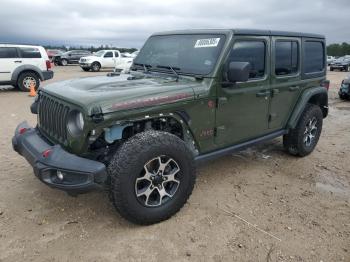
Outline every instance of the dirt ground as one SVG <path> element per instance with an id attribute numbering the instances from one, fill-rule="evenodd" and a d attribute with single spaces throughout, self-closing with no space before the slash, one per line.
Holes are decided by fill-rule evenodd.
<path id="1" fill-rule="evenodd" d="M 280 138 L 254 148 L 207 163 L 199 168 L 197 182 L 190 200 L 179 213 L 167 221 L 151 226 L 137 226 L 129 223 L 118 215 L 104 192 L 94 192 L 73 198 L 63 192 L 51 189 L 36 179 L 28 163 L 12 150 L 11 139 L 16 125 L 24 119 L 34 124 L 37 118 L 28 111 L 32 100 L 27 94 L 5 88 L 0 93 L 0 248 L 0 261 L 319 261 L 350 261 L 350 102 L 343 102 L 338 99 L 337 92 L 340 82 L 347 74 L 340 72 L 328 72 L 328 77 L 331 81 L 329 117 L 325 119 L 323 132 L 316 150 L 308 157 L 298 158 L 287 155 L 283 150 Z M 78 66 L 56 67 L 54 79 L 44 83 L 83 76 L 107 73 L 82 72 Z"/>

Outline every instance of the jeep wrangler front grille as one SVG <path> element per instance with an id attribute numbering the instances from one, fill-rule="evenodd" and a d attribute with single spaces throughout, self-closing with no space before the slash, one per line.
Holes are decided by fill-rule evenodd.
<path id="1" fill-rule="evenodd" d="M 39 95 L 38 120 L 38 125 L 41 131 L 43 131 L 49 138 L 53 138 L 59 142 L 64 143 L 67 141 L 67 120 L 70 109 L 67 105 L 65 105 L 58 100 L 41 92 Z"/>

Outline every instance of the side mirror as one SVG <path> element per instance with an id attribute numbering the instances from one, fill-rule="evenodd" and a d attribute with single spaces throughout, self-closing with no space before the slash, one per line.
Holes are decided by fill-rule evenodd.
<path id="1" fill-rule="evenodd" d="M 249 62 L 230 62 L 227 74 L 228 81 L 233 83 L 240 82 L 244 82 L 248 81 L 251 68 L 251 66 Z"/>

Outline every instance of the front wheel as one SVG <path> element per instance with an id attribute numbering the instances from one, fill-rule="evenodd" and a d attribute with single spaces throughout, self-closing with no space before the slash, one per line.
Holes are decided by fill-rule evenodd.
<path id="1" fill-rule="evenodd" d="M 67 66 L 68 64 L 68 60 L 66 59 L 62 59 L 61 62 L 62 67 L 63 66 Z"/>
<path id="2" fill-rule="evenodd" d="M 93 64 L 92 62 L 91 68 L 93 72 L 97 72 L 100 71 L 101 66 L 98 62 L 94 62 Z"/>
<path id="3" fill-rule="evenodd" d="M 183 140 L 169 133 L 156 131 L 149 131 L 137 134 L 124 143 L 117 151 L 111 160 L 108 166 L 108 172 L 111 178 L 111 194 L 114 205 L 121 215 L 128 220 L 137 224 L 153 224 L 167 219 L 176 213 L 185 204 L 193 189 L 195 181 L 195 167 L 193 155 Z"/>
<path id="4" fill-rule="evenodd" d="M 322 129 L 323 119 L 323 115 L 321 110 L 319 106 L 311 104 L 307 104 L 307 105 L 298 122 L 296 128 L 292 129 L 288 134 L 283 137 L 283 142 L 284 146 L 289 153 L 293 155 L 304 156 L 308 155 L 313 151 L 316 146 L 320 136 Z"/>

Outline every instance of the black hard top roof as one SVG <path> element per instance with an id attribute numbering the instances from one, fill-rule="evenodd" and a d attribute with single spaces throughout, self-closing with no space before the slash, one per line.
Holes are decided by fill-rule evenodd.
<path id="1" fill-rule="evenodd" d="M 183 34 L 227 34 L 231 32 L 232 32 L 236 35 L 247 35 L 268 36 L 279 36 L 294 37 L 298 37 L 319 38 L 324 39 L 325 37 L 324 35 L 308 33 L 296 32 L 282 31 L 270 30 L 248 29 L 191 29 L 189 30 L 184 30 L 168 31 L 155 33 L 152 35 L 160 35 Z"/>

